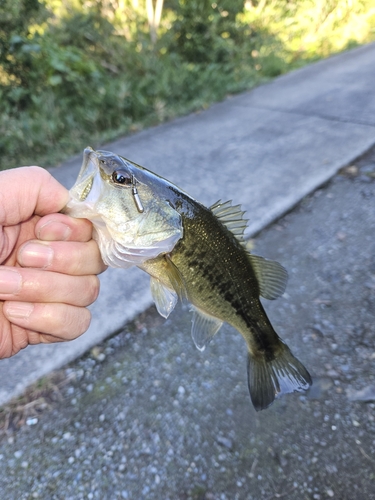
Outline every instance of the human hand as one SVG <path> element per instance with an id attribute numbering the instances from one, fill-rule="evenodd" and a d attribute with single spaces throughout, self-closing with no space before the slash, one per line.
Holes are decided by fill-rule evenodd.
<path id="1" fill-rule="evenodd" d="M 92 225 L 85 219 L 75 219 L 58 213 L 69 200 L 68 191 L 53 178 L 47 171 L 38 167 L 23 167 L 17 169 L 0 172 L 0 358 L 12 356 L 29 344 L 47 343 L 74 339 L 86 331 L 90 323 L 91 315 L 86 307 L 96 299 L 99 292 L 99 281 L 96 275 L 105 269 L 96 242 L 91 239 Z"/>

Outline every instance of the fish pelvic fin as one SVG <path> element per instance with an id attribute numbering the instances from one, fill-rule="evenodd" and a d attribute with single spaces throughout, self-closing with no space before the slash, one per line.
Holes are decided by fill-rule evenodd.
<path id="1" fill-rule="evenodd" d="M 254 357 L 249 352 L 248 359 L 248 385 L 251 399 L 255 409 L 259 411 L 268 407 L 278 398 L 285 394 L 295 392 L 301 392 L 306 390 L 312 385 L 312 380 L 310 375 L 307 370 L 299 360 L 294 357 L 287 345 L 280 340 L 280 350 L 275 358 L 270 360 L 265 356 Z"/>

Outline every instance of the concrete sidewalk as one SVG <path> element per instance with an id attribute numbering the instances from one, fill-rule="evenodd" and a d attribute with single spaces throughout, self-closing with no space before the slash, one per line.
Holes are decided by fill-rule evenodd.
<path id="1" fill-rule="evenodd" d="M 252 91 L 229 99 L 204 112 L 191 115 L 103 146 L 108 149 L 127 157 L 167 178 L 204 203 L 209 205 L 220 199 L 231 199 L 242 204 L 250 220 L 247 236 L 254 234 L 295 205 L 300 199 L 333 176 L 337 171 L 370 148 L 375 142 L 375 44 L 370 44 L 291 73 Z M 93 319 L 89 331 L 82 337 L 71 343 L 30 347 L 13 358 L 0 362 L 0 405 L 18 394 L 28 385 L 43 375 L 75 358 L 117 330 L 151 303 L 147 276 L 136 269 L 128 271 L 110 270 L 101 276 L 102 288 L 99 299 L 92 307 Z M 78 173 L 82 157 L 77 157 L 54 170 L 53 174 L 68 187 L 72 185 Z"/>

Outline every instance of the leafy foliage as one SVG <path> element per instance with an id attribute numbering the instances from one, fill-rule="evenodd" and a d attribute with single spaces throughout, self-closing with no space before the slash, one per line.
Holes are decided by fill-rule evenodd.
<path id="1" fill-rule="evenodd" d="M 203 108 L 231 93 L 242 91 L 267 78 L 273 77 L 310 60 L 374 37 L 375 11 L 372 0 L 314 2 L 310 0 L 261 0 L 257 1 L 229 0 L 166 0 L 156 43 L 151 42 L 144 0 L 0 0 L 0 168 L 39 162 L 54 163 L 89 144 L 95 146 L 117 136 L 195 109 Z M 353 26 L 360 29 L 356 36 Z"/>

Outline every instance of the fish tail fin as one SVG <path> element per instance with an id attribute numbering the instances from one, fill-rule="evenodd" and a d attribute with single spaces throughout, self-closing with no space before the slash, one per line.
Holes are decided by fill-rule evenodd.
<path id="1" fill-rule="evenodd" d="M 273 359 L 269 359 L 265 356 L 260 356 L 254 357 L 249 352 L 248 359 L 248 385 L 252 403 L 257 411 L 264 409 L 271 405 L 275 399 L 287 393 L 291 393 L 296 391 L 300 392 L 308 389 L 312 383 L 311 376 L 301 362 L 295 358 L 286 344 L 279 339 L 280 344 L 277 354 Z"/>

